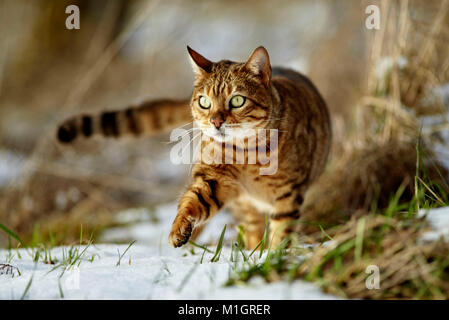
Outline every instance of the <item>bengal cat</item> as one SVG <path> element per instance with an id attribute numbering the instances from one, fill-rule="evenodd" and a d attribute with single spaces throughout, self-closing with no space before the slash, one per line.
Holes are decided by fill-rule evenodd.
<path id="1" fill-rule="evenodd" d="M 258 47 L 244 64 L 226 60 L 212 62 L 187 46 L 195 74 L 193 94 L 189 100 L 172 100 L 168 99 L 151 101 L 119 111 L 104 112 L 96 116 L 82 115 L 68 119 L 59 128 L 57 136 L 62 143 L 70 143 L 78 137 L 88 137 L 98 134 L 108 137 L 117 137 L 127 134 L 136 135 L 151 135 L 180 126 L 192 120 L 204 135 L 213 138 L 200 145 L 223 149 L 230 146 L 223 143 L 243 135 L 246 128 L 255 129 L 276 130 L 277 136 L 276 151 L 270 149 L 270 138 L 265 139 L 265 149 L 276 154 L 277 172 L 261 176 L 259 169 L 267 165 L 260 163 L 197 163 L 192 166 L 191 183 L 179 201 L 178 210 L 168 240 L 173 247 L 180 247 L 187 242 L 195 230 L 197 231 L 223 207 L 229 207 L 244 228 L 247 248 L 252 248 L 259 243 L 265 228 L 265 217 L 268 216 L 271 244 L 275 245 L 294 229 L 288 226 L 300 217 L 302 203 L 308 187 L 322 172 L 326 163 L 331 143 L 331 131 L 329 115 L 325 102 L 311 81 L 303 75 L 290 69 L 271 67 L 268 53 L 264 47 Z M 249 138 L 245 137 L 243 144 L 230 144 L 234 152 L 247 152 L 251 148 Z"/>

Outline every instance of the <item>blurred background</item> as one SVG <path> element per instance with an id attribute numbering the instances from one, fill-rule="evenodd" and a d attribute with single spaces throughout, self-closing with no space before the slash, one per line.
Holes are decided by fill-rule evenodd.
<path id="1" fill-rule="evenodd" d="M 175 200 L 183 189 L 188 177 L 189 166 L 174 166 L 169 161 L 168 136 L 119 141 L 100 139 L 81 141 L 70 147 L 57 145 L 54 130 L 63 119 L 73 114 L 123 108 L 146 99 L 163 97 L 184 98 L 191 94 L 193 76 L 186 52 L 187 44 L 211 60 L 228 59 L 243 62 L 258 45 L 268 48 L 273 65 L 290 67 L 307 74 L 322 93 L 330 108 L 334 133 L 334 148 L 329 171 L 332 191 L 340 187 L 349 173 L 341 169 L 353 163 L 354 152 L 369 148 L 371 163 L 379 164 L 377 155 L 389 163 L 380 167 L 364 166 L 364 172 L 376 172 L 374 181 L 355 170 L 351 182 L 354 189 L 361 190 L 353 199 L 344 187 L 332 197 L 332 205 L 310 205 L 322 213 L 335 209 L 335 203 L 347 212 L 370 206 L 373 200 L 372 189 L 380 183 L 387 199 L 407 178 L 411 189 L 416 160 L 415 148 L 390 147 L 409 145 L 419 131 L 426 135 L 432 158 L 443 172 L 449 161 L 447 114 L 449 102 L 448 1 L 343 1 L 319 0 L 244 1 L 70 0 L 0 0 L 0 222 L 28 241 L 46 241 L 49 237 L 56 243 L 68 243 L 79 238 L 80 224 L 87 235 L 99 236 L 103 230 L 117 225 L 115 213 L 134 206 L 152 208 Z M 379 5 L 381 15 L 381 30 L 367 30 L 365 7 L 371 4 Z M 80 30 L 66 30 L 66 7 L 72 4 L 80 6 Z M 7 245 L 7 237 L 0 234 L 0 245 Z M 358 160 L 366 164 L 364 150 Z M 397 176 L 391 174 L 400 162 Z"/>

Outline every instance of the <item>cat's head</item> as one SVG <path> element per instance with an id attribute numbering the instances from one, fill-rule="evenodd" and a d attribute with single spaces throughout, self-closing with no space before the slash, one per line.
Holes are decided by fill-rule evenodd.
<path id="1" fill-rule="evenodd" d="M 196 125 L 200 127 L 203 133 L 219 142 L 228 141 L 234 138 L 249 135 L 256 129 L 262 129 L 266 127 L 269 121 L 272 108 L 271 87 L 271 68 L 268 53 L 264 47 L 259 47 L 252 53 L 247 62 L 243 63 L 238 63 L 226 60 L 215 62 L 210 61 L 189 47 L 187 47 L 195 74 L 195 84 L 191 102 L 192 114 Z"/>

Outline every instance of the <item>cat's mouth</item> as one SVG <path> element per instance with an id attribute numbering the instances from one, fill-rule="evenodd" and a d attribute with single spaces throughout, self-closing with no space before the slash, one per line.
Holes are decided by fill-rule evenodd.
<path id="1" fill-rule="evenodd" d="M 213 139 L 219 142 L 229 142 L 235 139 L 240 139 L 247 138 L 254 135 L 255 133 L 253 129 L 235 127 L 233 128 L 222 127 L 218 129 L 210 127 L 212 128 L 203 129 L 203 133 Z"/>
<path id="2" fill-rule="evenodd" d="M 230 132 L 229 128 L 227 131 L 225 128 L 215 129 L 217 128 L 209 128 L 203 131 L 203 133 L 209 137 L 219 142 L 226 142 L 232 140 L 234 137 Z"/>

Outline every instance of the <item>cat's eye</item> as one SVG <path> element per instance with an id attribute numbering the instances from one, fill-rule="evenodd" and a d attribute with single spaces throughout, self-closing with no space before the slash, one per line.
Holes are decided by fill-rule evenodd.
<path id="1" fill-rule="evenodd" d="M 235 108 L 237 108 L 242 107 L 246 100 L 246 98 L 240 95 L 235 95 L 237 96 L 232 97 L 230 101 L 230 107 Z"/>
<path id="2" fill-rule="evenodd" d="M 204 109 L 209 109 L 211 107 L 211 103 L 210 99 L 205 96 L 200 96 L 199 101 L 199 106 Z"/>

